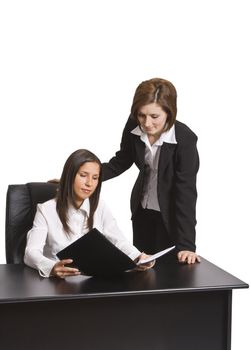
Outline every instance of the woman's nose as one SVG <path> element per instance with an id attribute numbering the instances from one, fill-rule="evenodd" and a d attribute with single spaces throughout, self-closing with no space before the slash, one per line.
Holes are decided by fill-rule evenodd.
<path id="1" fill-rule="evenodd" d="M 90 187 L 92 184 L 92 180 L 89 178 L 87 178 L 85 183 L 86 185 L 86 186 Z"/>
<path id="2" fill-rule="evenodd" d="M 148 127 L 151 126 L 151 120 L 149 116 L 146 116 L 144 125 L 146 126 L 144 127 Z"/>

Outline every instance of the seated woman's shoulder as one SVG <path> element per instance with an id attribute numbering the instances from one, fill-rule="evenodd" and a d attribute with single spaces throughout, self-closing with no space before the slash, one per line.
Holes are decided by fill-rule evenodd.
<path id="1" fill-rule="evenodd" d="M 101 209 L 107 207 L 107 204 L 105 200 L 101 197 L 99 199 L 98 205 L 98 209 Z"/>
<path id="2" fill-rule="evenodd" d="M 56 199 L 54 198 L 52 199 L 51 199 L 47 201 L 42 203 L 38 203 L 37 207 L 41 209 L 42 210 L 48 210 L 55 209 L 56 207 Z"/>
<path id="3" fill-rule="evenodd" d="M 97 206 L 96 212 L 100 215 L 104 216 L 109 214 L 110 212 L 111 214 L 111 211 L 109 207 L 109 206 L 105 200 L 106 199 L 101 198 L 99 199 L 98 208 Z"/>

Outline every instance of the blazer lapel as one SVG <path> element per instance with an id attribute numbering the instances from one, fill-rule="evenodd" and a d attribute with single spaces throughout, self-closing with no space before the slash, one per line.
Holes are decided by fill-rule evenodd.
<path id="1" fill-rule="evenodd" d="M 171 160 L 173 159 L 174 153 L 176 146 L 176 144 L 168 143 L 163 142 L 162 146 L 161 147 L 160 155 L 159 159 L 158 172 L 163 172 L 166 168 Z"/>
<path id="2" fill-rule="evenodd" d="M 139 136 L 135 136 L 135 145 L 136 157 L 135 162 L 139 169 L 143 169 L 144 167 L 145 149 L 145 145 L 143 141 L 142 142 Z"/>
<path id="3" fill-rule="evenodd" d="M 162 146 L 161 147 L 160 156 L 159 160 L 158 171 L 163 172 L 168 165 L 170 160 L 172 160 L 174 155 L 174 152 L 176 148 L 176 144 L 169 143 L 163 142 Z M 135 136 L 135 141 L 136 161 L 136 165 L 140 168 L 138 169 L 143 169 L 145 165 L 144 159 L 145 157 L 145 143 L 137 136 Z"/>

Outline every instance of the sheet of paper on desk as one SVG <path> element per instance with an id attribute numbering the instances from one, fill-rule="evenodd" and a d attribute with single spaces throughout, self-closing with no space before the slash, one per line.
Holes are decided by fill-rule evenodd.
<path id="1" fill-rule="evenodd" d="M 171 246 L 173 247 L 170 247 L 159 252 L 150 256 L 149 258 L 141 260 L 136 264 L 138 265 L 143 264 L 154 260 L 167 253 L 175 248 L 175 246 Z"/>

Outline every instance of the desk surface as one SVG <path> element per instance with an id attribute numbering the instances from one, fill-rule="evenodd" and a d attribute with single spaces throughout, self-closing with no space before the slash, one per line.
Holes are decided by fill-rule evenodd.
<path id="1" fill-rule="evenodd" d="M 248 284 L 242 281 L 216 266 L 205 259 L 201 257 L 201 263 L 197 263 L 193 265 L 180 264 L 172 253 L 158 259 L 154 268 L 144 272 L 128 272 L 114 278 L 97 278 L 82 276 L 69 277 L 64 280 L 53 278 L 44 278 L 40 277 L 37 271 L 23 265 L 6 264 L 0 265 L 0 303 L 30 302 L 34 301 L 90 298 L 144 294 L 153 294 L 204 291 L 215 290 L 225 290 L 243 288 L 248 288 Z"/>

